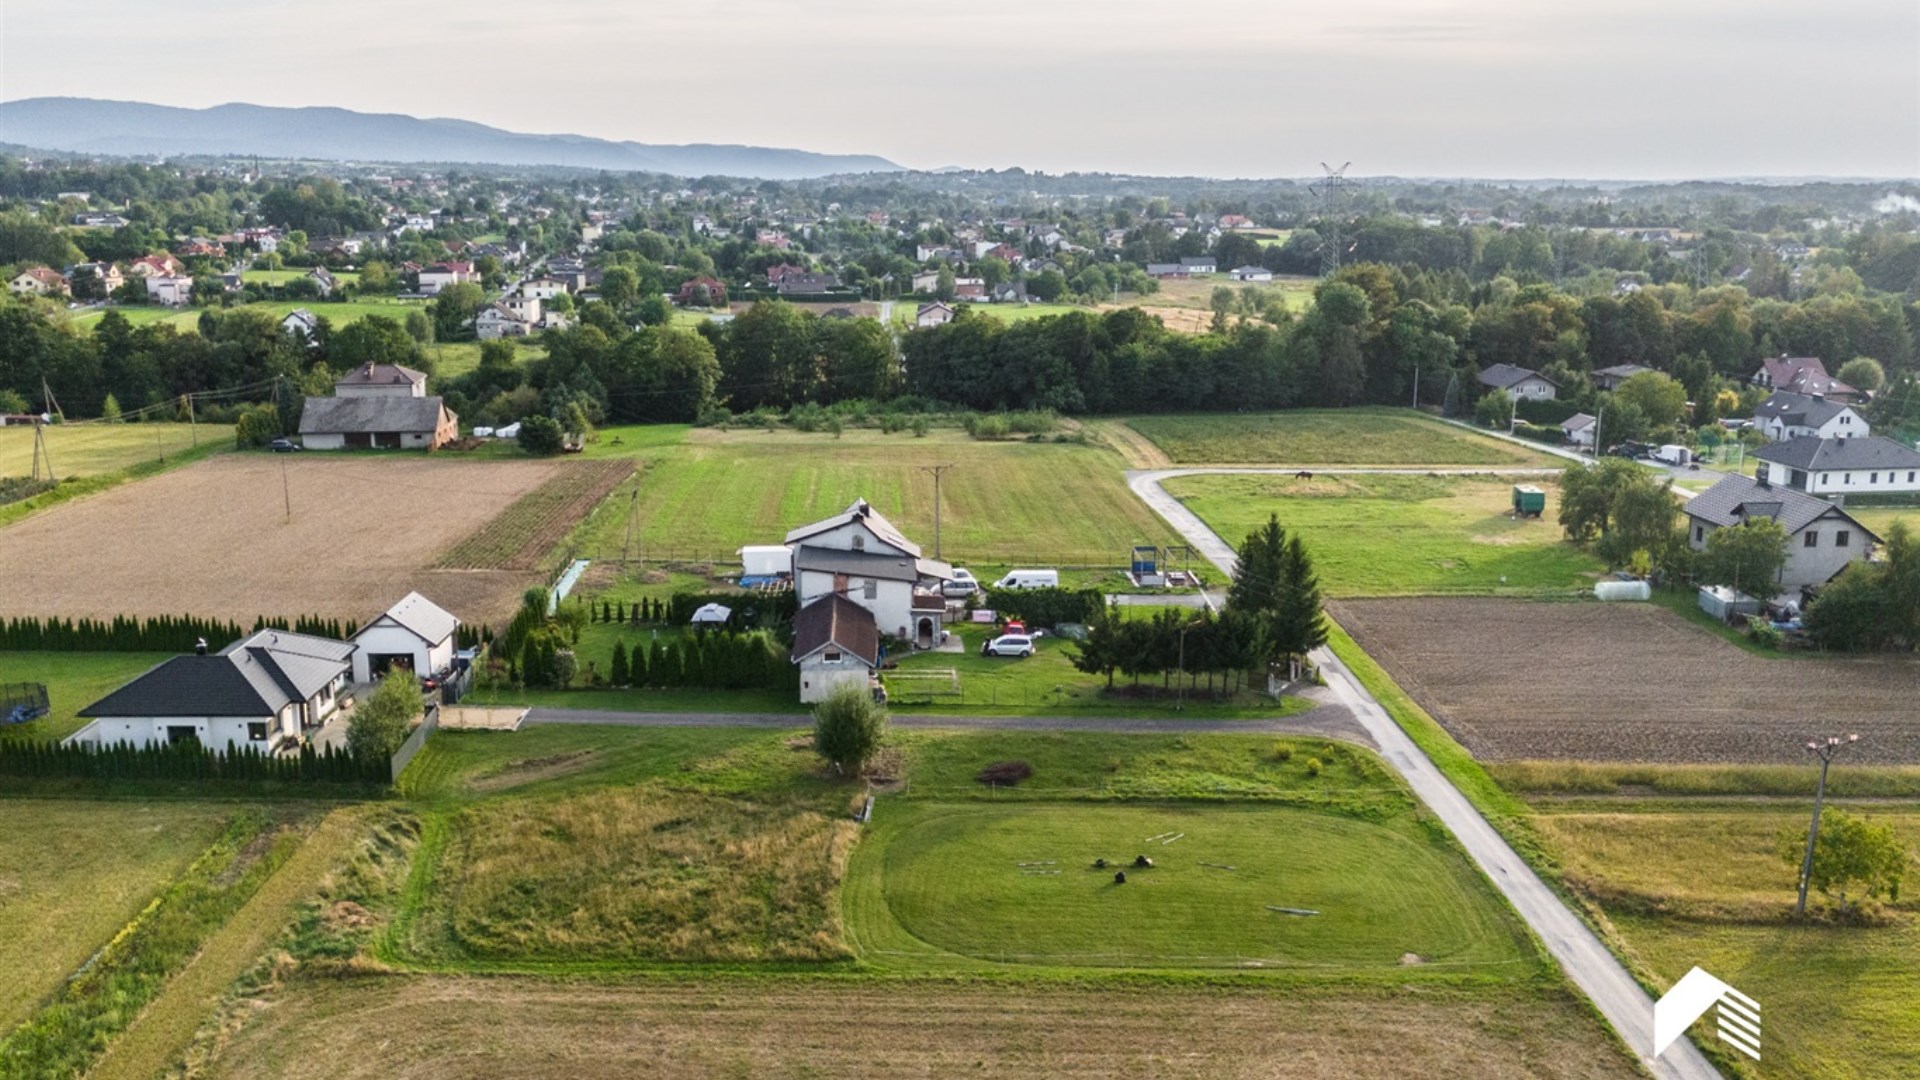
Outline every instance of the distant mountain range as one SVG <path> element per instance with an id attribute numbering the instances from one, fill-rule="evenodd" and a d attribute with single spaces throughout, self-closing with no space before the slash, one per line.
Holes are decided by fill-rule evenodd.
<path id="1" fill-rule="evenodd" d="M 201 110 L 81 98 L 49 97 L 0 102 L 0 142 L 54 151 L 125 156 L 257 155 L 265 157 L 351 161 L 476 163 L 655 172 L 684 177 L 719 175 L 765 179 L 799 179 L 839 174 L 903 171 L 902 167 L 879 156 L 820 154 L 801 150 L 732 145 L 654 145 L 570 135 L 521 134 L 455 119 L 424 119 L 398 114 L 373 114 L 328 107 L 283 108 L 234 103 Z"/>

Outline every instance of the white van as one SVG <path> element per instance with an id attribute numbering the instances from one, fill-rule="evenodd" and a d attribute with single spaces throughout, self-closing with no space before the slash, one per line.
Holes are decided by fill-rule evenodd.
<path id="1" fill-rule="evenodd" d="M 1056 569 L 1016 569 L 1008 572 L 1005 576 L 994 583 L 992 587 L 1002 589 L 1025 589 L 1058 588 L 1060 584 L 1059 573 Z"/>

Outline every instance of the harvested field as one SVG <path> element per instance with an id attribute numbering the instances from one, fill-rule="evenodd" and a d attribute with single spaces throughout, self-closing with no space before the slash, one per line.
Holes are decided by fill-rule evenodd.
<path id="1" fill-rule="evenodd" d="M 504 1076 L 585 1080 L 643 1075 L 659 1080 L 860 1075 L 874 1077 L 1235 1078 L 1287 1076 L 1296 1080 L 1470 1076 L 1483 1080 L 1627 1078 L 1642 1075 L 1585 1009 L 1558 990 L 1437 992 L 1399 997 L 1342 991 L 1277 993 L 1221 989 L 1090 987 L 1040 984 L 871 983 L 768 979 L 560 983 L 521 978 L 389 977 L 298 982 L 234 1033 L 208 1071 L 211 1077 L 352 1078 L 401 1076 L 435 1078 Z"/>
<path id="2" fill-rule="evenodd" d="M 412 456 L 385 458 L 315 455 L 226 455 L 48 510 L 0 530 L 0 615 L 114 616 L 192 613 L 250 622 L 258 615 L 308 614 L 365 620 L 413 589 L 469 621 L 501 621 L 538 575 L 522 571 L 450 571 L 430 569 L 442 553 L 555 476 L 558 463 L 528 461 L 468 461 Z"/>
<path id="3" fill-rule="evenodd" d="M 528 570 L 537 569 L 544 554 L 569 533 L 573 526 L 635 470 L 635 463 L 630 460 L 564 462 L 553 477 L 519 499 L 495 518 L 454 546 L 438 562 L 440 568 Z"/>
<path id="4" fill-rule="evenodd" d="M 1920 662 L 1908 657 L 1834 658 L 1769 658 L 1748 653 L 1656 604 L 1534 603 L 1518 599 L 1343 600 L 1332 606 L 1333 617 L 1469 750 L 1483 760 L 1559 759 L 1687 763 L 1805 763 L 1804 741 L 1811 735 L 1857 732 L 1862 739 L 1851 761 L 1880 764 L 1920 763 L 1920 726 L 1912 718 L 1920 693 Z"/>

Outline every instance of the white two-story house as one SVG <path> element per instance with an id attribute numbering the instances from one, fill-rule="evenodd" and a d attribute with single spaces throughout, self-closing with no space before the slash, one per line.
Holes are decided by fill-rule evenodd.
<path id="1" fill-rule="evenodd" d="M 1799 437 L 1766 445 L 1755 452 L 1768 483 L 1816 495 L 1832 496 L 1920 492 L 1920 451 L 1885 437 L 1834 438 Z"/>
<path id="2" fill-rule="evenodd" d="M 1865 438 L 1871 433 L 1868 421 L 1851 405 L 1831 400 L 1820 394 L 1805 394 L 1777 389 L 1757 408 L 1753 418 L 1755 426 L 1771 440 L 1784 440 L 1802 438 L 1833 439 Z"/>
<path id="3" fill-rule="evenodd" d="M 1487 388 L 1504 390 L 1514 399 L 1553 400 L 1557 397 L 1558 383 L 1532 370 L 1502 363 L 1494 363 L 1478 374 L 1478 381 Z"/>
<path id="4" fill-rule="evenodd" d="M 790 531 L 784 541 L 792 551 L 794 587 L 800 606 L 791 658 L 801 669 L 803 703 L 821 700 L 840 682 L 853 677 L 851 665 L 861 666 L 866 648 L 828 648 L 829 642 L 860 643 L 884 636 L 928 647 L 937 642 L 946 607 L 937 585 L 952 576 L 950 565 L 923 557 L 920 549 L 862 498 L 841 514 Z M 859 667 L 862 680 L 878 661 Z"/>
<path id="5" fill-rule="evenodd" d="M 1787 534 L 1787 560 L 1778 579 L 1780 595 L 1829 582 L 1856 559 L 1867 559 L 1880 539 L 1835 503 L 1757 478 L 1730 475 L 1685 504 L 1689 545 L 1696 551 L 1705 551 L 1708 539 L 1715 530 L 1762 518 L 1776 520 Z"/>

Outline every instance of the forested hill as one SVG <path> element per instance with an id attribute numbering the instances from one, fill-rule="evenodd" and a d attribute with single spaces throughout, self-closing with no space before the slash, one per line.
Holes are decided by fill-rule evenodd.
<path id="1" fill-rule="evenodd" d="M 125 155 L 250 155 L 311 160 L 482 163 L 504 165 L 544 165 L 661 173 L 683 177 L 734 176 L 769 179 L 796 179 L 842 174 L 900 171 L 900 166 L 874 155 L 832 155 L 799 150 L 732 145 L 652 145 L 563 134 L 549 135 L 515 133 L 467 121 L 365 113 L 336 108 L 279 108 L 235 103 L 200 110 L 79 98 L 32 98 L 0 103 L 0 142 L 57 151 Z"/>

